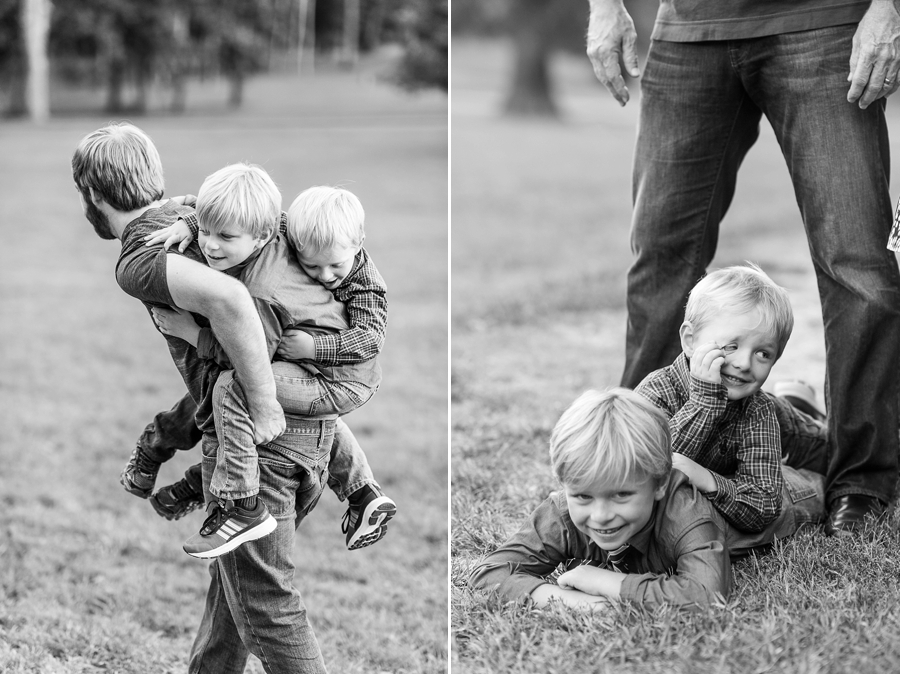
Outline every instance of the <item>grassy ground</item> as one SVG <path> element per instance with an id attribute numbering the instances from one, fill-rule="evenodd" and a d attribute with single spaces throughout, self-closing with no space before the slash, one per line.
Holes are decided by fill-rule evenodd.
<path id="1" fill-rule="evenodd" d="M 625 326 L 624 275 L 631 258 L 627 237 L 631 208 L 630 172 L 638 100 L 621 109 L 596 82 L 581 58 L 562 58 L 552 64 L 563 120 L 550 122 L 502 119 L 498 114 L 510 61 L 503 44 L 454 41 L 453 53 L 452 184 L 451 565 L 452 661 L 453 673 L 574 671 L 621 672 L 900 672 L 900 644 L 896 637 L 900 615 L 900 554 L 896 545 L 897 516 L 876 529 L 871 540 L 838 541 L 810 529 L 777 546 L 770 554 L 735 563 L 736 590 L 727 605 L 696 616 L 667 611 L 649 615 L 626 609 L 593 616 L 559 610 L 512 609 L 465 588 L 465 578 L 477 560 L 503 540 L 555 485 L 548 468 L 547 440 L 558 415 L 582 390 L 616 385 L 622 370 Z M 723 224 L 714 268 L 754 260 L 790 291 L 797 318 L 792 339 L 767 384 L 799 376 L 814 385 L 821 399 L 824 374 L 822 319 L 802 225 L 784 163 L 768 126 L 742 168 L 735 201 Z"/>
<path id="2" fill-rule="evenodd" d="M 122 491 L 117 477 L 145 423 L 183 394 L 183 385 L 143 307 L 116 287 L 113 271 L 119 244 L 100 241 L 82 215 L 68 163 L 80 137 L 109 121 L 106 116 L 81 114 L 59 117 L 41 129 L 20 122 L 0 124 L 0 351 L 0 500 L 5 518 L 0 528 L 0 671 L 12 673 L 182 672 L 199 621 L 208 580 L 207 563 L 186 556 L 179 547 L 201 525 L 201 512 L 172 524 L 156 516 L 149 504 Z M 378 478 L 400 506 L 387 538 L 371 548 L 347 553 L 340 530 L 343 507 L 328 494 L 301 528 L 296 542 L 296 577 L 331 672 L 446 672 L 447 648 L 447 100 L 442 94 L 411 96 L 368 78 L 333 72 L 313 79 L 267 78 L 249 82 L 246 106 L 234 115 L 218 107 L 218 92 L 194 91 L 192 112 L 183 117 L 157 116 L 134 120 L 154 137 L 167 171 L 167 195 L 195 193 L 206 175 L 228 163 L 243 159 L 264 165 L 282 189 L 286 206 L 302 188 L 315 184 L 343 184 L 358 193 L 367 211 L 368 247 L 390 288 L 391 321 L 382 361 L 385 378 L 380 394 L 347 419 L 363 444 Z M 175 481 L 200 452 L 185 452 L 163 468 L 159 484 Z M 247 671 L 262 672 L 258 660 Z"/>

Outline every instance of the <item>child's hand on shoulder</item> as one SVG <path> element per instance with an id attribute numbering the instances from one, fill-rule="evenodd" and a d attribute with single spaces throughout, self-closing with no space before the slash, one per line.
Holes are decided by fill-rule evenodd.
<path id="1" fill-rule="evenodd" d="M 154 308 L 152 310 L 152 316 L 160 331 L 164 334 L 180 338 L 196 346 L 199 338 L 200 327 L 189 312 L 179 309 Z"/>
<path id="2" fill-rule="evenodd" d="M 307 359 L 314 360 L 316 355 L 315 343 L 311 335 L 299 329 L 292 328 L 283 331 L 282 339 L 275 353 L 284 360 L 291 361 L 295 361 Z"/>
<path id="3" fill-rule="evenodd" d="M 692 375 L 701 380 L 717 384 L 721 384 L 721 375 L 720 370 L 725 361 L 725 353 L 723 349 L 713 342 L 702 344 L 695 349 L 690 359 L 690 370 Z"/>
<path id="4" fill-rule="evenodd" d="M 171 225 L 145 237 L 145 246 L 153 246 L 162 242 L 164 249 L 168 250 L 173 244 L 180 243 L 178 250 L 183 253 L 193 240 L 193 236 L 187 224 L 183 219 L 179 218 L 176 222 Z"/>
<path id="5" fill-rule="evenodd" d="M 717 492 L 718 488 L 715 479 L 710 471 L 696 462 L 682 454 L 675 452 L 672 457 L 673 469 L 676 469 L 685 474 L 691 484 L 703 493 Z"/>

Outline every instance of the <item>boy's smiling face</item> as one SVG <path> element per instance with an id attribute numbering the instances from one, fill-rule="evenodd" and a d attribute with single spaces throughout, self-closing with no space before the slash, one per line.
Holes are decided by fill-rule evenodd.
<path id="1" fill-rule="evenodd" d="M 321 250 L 314 254 L 298 251 L 297 255 L 300 265 L 309 276 L 330 290 L 337 288 L 352 270 L 355 257 L 359 251 L 359 247 L 349 247 L 338 245 Z"/>
<path id="2" fill-rule="evenodd" d="M 254 252 L 263 246 L 267 238 L 255 238 L 250 234 L 241 230 L 237 225 L 230 224 L 214 232 L 206 229 L 201 222 L 199 230 L 199 245 L 210 267 L 219 271 L 224 271 L 242 263 Z"/>
<path id="3" fill-rule="evenodd" d="M 653 510 L 654 503 L 665 495 L 667 480 L 658 486 L 654 478 L 631 478 L 615 484 L 602 480 L 586 485 L 564 485 L 570 517 L 578 530 L 585 534 L 601 549 L 611 552 L 629 541 L 649 523 Z"/>
<path id="4" fill-rule="evenodd" d="M 761 314 L 756 308 L 748 312 L 725 311 L 710 319 L 695 332 L 687 322 L 682 328 L 682 342 L 685 353 L 690 359 L 698 347 L 705 344 L 716 344 L 724 353 L 724 362 L 720 368 L 721 381 L 726 387 L 729 400 L 738 400 L 752 396 L 763 386 L 777 358 L 778 344 L 771 328 L 763 322 Z"/>

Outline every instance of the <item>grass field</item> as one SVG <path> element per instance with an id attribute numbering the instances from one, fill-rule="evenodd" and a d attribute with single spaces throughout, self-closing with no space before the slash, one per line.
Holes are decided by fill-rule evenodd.
<path id="1" fill-rule="evenodd" d="M 553 63 L 553 77 L 563 118 L 558 121 L 508 120 L 499 116 L 511 57 L 503 44 L 454 41 L 452 82 L 451 505 L 451 658 L 453 674 L 550 671 L 795 673 L 900 672 L 900 555 L 895 514 L 873 532 L 871 539 L 833 540 L 818 530 L 804 531 L 766 555 L 735 563 L 736 589 L 727 605 L 694 616 L 667 611 L 647 615 L 624 607 L 602 615 L 502 607 L 494 597 L 469 592 L 464 581 L 477 559 L 500 543 L 555 486 L 548 467 L 547 440 L 558 415 L 582 390 L 617 385 L 622 369 L 625 331 L 624 276 L 631 259 L 628 238 L 631 203 L 630 170 L 637 117 L 637 99 L 622 109 L 594 80 L 585 58 L 561 57 Z M 823 394 L 824 342 L 816 284 L 788 174 L 771 130 L 765 124 L 760 139 L 742 168 L 736 198 L 722 226 L 715 267 L 755 260 L 790 292 L 797 317 L 793 337 L 765 387 L 781 379 L 803 378 Z M 895 157 L 900 155 L 900 118 L 891 113 Z"/>
<path id="2" fill-rule="evenodd" d="M 173 523 L 158 518 L 148 503 L 122 491 L 117 478 L 146 422 L 182 395 L 184 386 L 143 306 L 117 288 L 113 274 L 119 243 L 99 241 L 83 216 L 71 178 L 70 157 L 80 137 L 110 121 L 106 116 L 69 113 L 38 129 L 24 122 L 0 123 L 0 345 L 0 505 L 0 671 L 11 674 L 109 672 L 141 674 L 183 672 L 202 610 L 209 564 L 184 555 L 180 544 L 200 527 L 202 512 Z M 367 246 L 388 284 L 391 313 L 381 393 L 349 418 L 381 483 L 398 502 L 399 512 L 386 538 L 375 546 L 349 553 L 339 527 L 344 508 L 328 493 L 298 531 L 295 582 L 302 592 L 331 672 L 439 673 L 447 670 L 447 410 L 447 98 L 442 94 L 409 95 L 367 77 L 335 72 L 305 79 L 270 77 L 249 81 L 246 106 L 234 114 L 225 111 L 216 91 L 193 91 L 186 117 L 154 116 L 133 120 L 155 139 L 167 172 L 167 195 L 195 193 L 206 175 L 230 162 L 245 160 L 264 165 L 281 188 L 286 207 L 301 189 L 314 184 L 342 184 L 358 194 L 367 210 Z M 183 453 L 163 468 L 158 484 L 173 482 L 200 455 L 198 449 Z M 263 672 L 254 659 L 246 671 Z"/>

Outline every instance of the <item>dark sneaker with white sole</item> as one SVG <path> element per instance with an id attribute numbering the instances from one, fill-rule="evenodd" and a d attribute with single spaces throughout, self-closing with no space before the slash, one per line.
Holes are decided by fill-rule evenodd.
<path id="1" fill-rule="evenodd" d="M 365 486 L 360 491 L 366 490 L 361 499 L 357 500 L 351 496 L 349 507 L 344 516 L 342 524 L 342 532 L 346 534 L 346 545 L 349 551 L 368 546 L 380 540 L 386 533 L 386 523 L 393 518 L 397 510 L 395 502 L 383 494 L 379 488 L 374 486 Z"/>
<path id="2" fill-rule="evenodd" d="M 170 521 L 179 519 L 203 506 L 204 500 L 202 492 L 196 491 L 186 479 L 183 478 L 177 482 L 162 488 L 150 497 L 150 502 L 157 514 Z"/>
<path id="3" fill-rule="evenodd" d="M 148 498 L 153 490 L 161 464 L 150 459 L 138 444 L 134 449 L 128 462 L 122 472 L 119 481 L 128 492 L 142 498 Z"/>
<path id="4" fill-rule="evenodd" d="M 262 500 L 258 499 L 256 507 L 252 510 L 237 506 L 231 501 L 211 502 L 208 507 L 209 514 L 199 533 L 193 536 L 184 543 L 183 548 L 186 553 L 194 557 L 205 559 L 214 558 L 231 551 L 246 542 L 261 538 L 273 532 L 277 526 L 277 521 L 269 512 Z"/>

